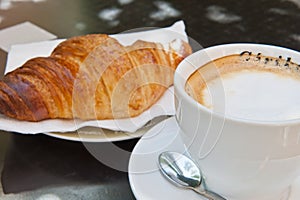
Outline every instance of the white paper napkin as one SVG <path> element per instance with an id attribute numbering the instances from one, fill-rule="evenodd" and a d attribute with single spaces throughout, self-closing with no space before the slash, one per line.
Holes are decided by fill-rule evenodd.
<path id="1" fill-rule="evenodd" d="M 175 111 L 174 104 L 173 87 L 170 87 L 164 94 L 160 100 L 149 109 L 138 116 L 134 118 L 110 120 L 92 120 L 88 121 L 74 120 L 64 120 L 56 119 L 44 120 L 40 122 L 28 122 L 16 120 L 0 115 L 0 129 L 2 130 L 15 132 L 32 134 L 50 132 L 67 132 L 76 130 L 82 127 L 88 126 L 99 127 L 117 131 L 134 132 L 145 125 L 149 121 L 154 118 L 163 115 L 174 115 Z M 188 38 L 185 31 L 185 26 L 183 21 L 178 21 L 169 27 L 156 29 L 156 30 L 122 34 L 111 35 L 124 45 L 129 45 L 139 39 L 152 42 L 159 42 L 164 44 L 168 43 L 177 38 L 188 42 Z M 13 45 L 8 55 L 6 70 L 5 71 L 6 73 L 22 65 L 26 61 L 31 58 L 39 56 L 48 56 L 58 43 L 59 43 L 63 40 L 58 40 L 49 41 L 27 44 Z"/>
<path id="2" fill-rule="evenodd" d="M 32 42 L 43 41 L 57 38 L 54 34 L 50 33 L 43 29 L 35 25 L 30 22 L 23 22 L 25 23 L 18 24 L 14 26 L 10 27 L 0 30 L 0 37 L 1 39 L 0 44 L 0 48 L 1 48 L 7 52 L 9 51 L 11 46 L 15 44 L 27 43 Z"/>

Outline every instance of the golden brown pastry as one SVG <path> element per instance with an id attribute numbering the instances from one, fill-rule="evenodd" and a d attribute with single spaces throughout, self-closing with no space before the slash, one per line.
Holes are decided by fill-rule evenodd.
<path id="1" fill-rule="evenodd" d="M 5 75 L 0 84 L 0 112 L 6 116 L 21 120 L 32 121 L 38 121 L 57 118 L 64 119 L 76 118 L 85 120 L 94 119 L 113 119 L 137 116 L 154 104 L 162 95 L 169 86 L 173 84 L 173 73 L 180 61 L 192 52 L 189 45 L 182 41 L 175 41 L 169 45 L 169 51 L 160 44 L 141 41 L 136 42 L 130 46 L 124 47 L 115 39 L 103 34 L 92 34 L 71 38 L 59 44 L 54 50 L 49 57 L 39 57 L 31 59 L 17 69 Z"/>

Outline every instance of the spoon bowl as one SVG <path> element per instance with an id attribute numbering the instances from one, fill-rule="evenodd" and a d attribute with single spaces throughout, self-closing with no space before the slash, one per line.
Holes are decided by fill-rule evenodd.
<path id="1" fill-rule="evenodd" d="M 158 161 L 160 170 L 165 177 L 171 182 L 176 185 L 187 189 L 191 189 L 194 191 L 210 200 L 226 200 L 225 198 L 213 192 L 206 189 L 205 183 L 203 183 L 201 171 L 195 163 L 191 159 L 184 155 L 176 152 L 172 152 L 168 151 L 169 152 L 164 152 L 159 155 Z"/>

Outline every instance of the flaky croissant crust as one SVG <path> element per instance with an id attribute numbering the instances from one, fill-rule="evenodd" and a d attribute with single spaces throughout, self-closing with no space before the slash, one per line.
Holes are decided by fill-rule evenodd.
<path id="1" fill-rule="evenodd" d="M 53 51 L 49 57 L 39 57 L 31 59 L 15 70 L 5 75 L 0 84 L 0 112 L 6 116 L 20 120 L 33 121 L 40 121 L 46 119 L 69 119 L 78 118 L 83 120 L 96 119 L 100 120 L 133 117 L 138 115 L 153 105 L 173 82 L 173 73 L 180 61 L 191 53 L 191 47 L 183 41 L 177 42 L 176 49 L 170 44 L 168 51 L 161 44 L 142 41 L 138 41 L 129 46 L 123 46 L 115 39 L 104 34 L 93 34 L 71 38 L 59 44 Z"/>

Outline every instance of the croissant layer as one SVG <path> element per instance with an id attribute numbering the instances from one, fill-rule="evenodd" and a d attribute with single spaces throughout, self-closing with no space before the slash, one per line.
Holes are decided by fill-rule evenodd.
<path id="1" fill-rule="evenodd" d="M 129 46 L 123 46 L 115 39 L 104 34 L 92 34 L 70 38 L 59 44 L 48 57 L 37 57 L 29 60 L 15 70 L 6 74 L 0 82 L 0 112 L 6 116 L 20 120 L 33 121 L 40 121 L 46 119 L 69 119 L 76 118 L 84 120 L 96 119 L 100 120 L 133 117 L 140 114 L 156 103 L 169 86 L 173 84 L 173 77 L 174 71 L 183 58 L 191 54 L 191 48 L 188 43 L 178 40 L 174 41 L 167 47 L 157 43 L 138 41 Z"/>

